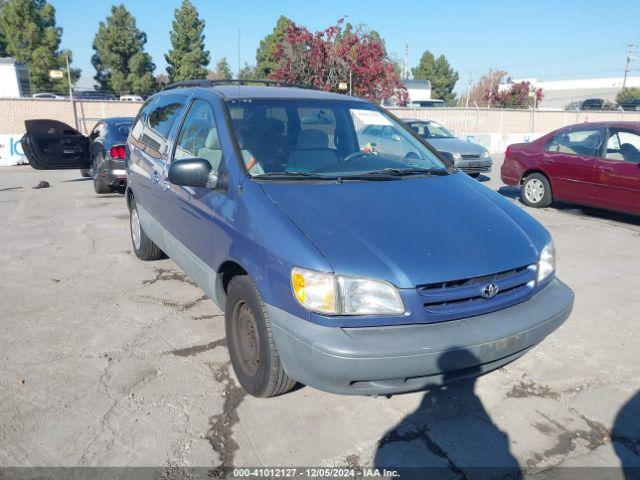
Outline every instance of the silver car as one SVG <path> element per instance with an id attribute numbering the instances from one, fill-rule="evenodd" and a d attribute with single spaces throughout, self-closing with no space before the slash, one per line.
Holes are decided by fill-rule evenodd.
<path id="1" fill-rule="evenodd" d="M 427 120 L 409 119 L 404 119 L 404 122 L 410 126 L 416 133 L 422 137 L 438 151 L 451 154 L 456 167 L 469 175 L 473 177 L 478 177 L 481 173 L 490 172 L 492 167 L 493 161 L 487 149 L 478 144 L 455 137 L 452 132 L 437 122 Z"/>

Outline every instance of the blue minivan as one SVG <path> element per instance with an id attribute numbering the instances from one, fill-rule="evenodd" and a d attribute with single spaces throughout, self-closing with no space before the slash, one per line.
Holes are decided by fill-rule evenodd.
<path id="1" fill-rule="evenodd" d="M 346 394 L 390 394 L 418 390 L 495 370 L 526 353 L 566 320 L 573 306 L 573 291 L 556 277 L 554 247 L 550 234 L 521 208 L 461 172 L 400 121 L 382 109 L 360 98 L 280 85 L 252 86 L 202 81 L 176 84 L 146 100 L 135 120 L 127 142 L 127 197 L 133 249 L 138 258 L 149 261 L 169 255 L 225 313 L 227 343 L 233 368 L 241 385 L 252 395 L 266 397 L 285 393 L 299 382 L 332 392 Z M 378 152 L 375 140 L 363 144 L 356 133 L 368 125 L 391 126 L 399 133 L 393 147 Z M 45 154 L 38 164 L 48 163 Z"/>

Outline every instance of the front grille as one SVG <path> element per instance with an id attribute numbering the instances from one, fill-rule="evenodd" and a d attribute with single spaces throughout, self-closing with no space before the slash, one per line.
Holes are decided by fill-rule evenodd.
<path id="1" fill-rule="evenodd" d="M 475 159 L 479 159 L 481 156 L 481 154 L 461 154 L 461 158 L 464 159 L 470 160 Z"/>
<path id="2" fill-rule="evenodd" d="M 491 168 L 490 164 L 485 166 L 465 166 L 457 167 L 461 170 L 466 173 L 479 173 L 490 172 Z"/>
<path id="3" fill-rule="evenodd" d="M 424 299 L 424 308 L 431 321 L 445 321 L 488 313 L 508 307 L 526 300 L 532 295 L 535 284 L 536 272 L 536 265 L 528 265 L 494 274 L 420 286 L 418 290 Z M 483 297 L 483 289 L 489 284 L 495 284 L 498 288 L 498 293 L 490 298 Z"/>

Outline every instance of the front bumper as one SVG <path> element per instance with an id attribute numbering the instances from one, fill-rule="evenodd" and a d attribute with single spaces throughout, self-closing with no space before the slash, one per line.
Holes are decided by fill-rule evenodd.
<path id="1" fill-rule="evenodd" d="M 463 378 L 478 376 L 500 367 L 520 357 L 561 325 L 568 317 L 573 307 L 574 295 L 571 289 L 559 280 L 555 279 L 530 300 L 496 312 L 458 320 L 429 324 L 382 327 L 352 328 L 327 327 L 305 321 L 271 305 L 267 306 L 274 338 L 285 370 L 289 376 L 305 384 L 334 393 L 367 395 L 374 394 L 390 394 L 419 390 Z"/>
<path id="2" fill-rule="evenodd" d="M 464 159 L 455 161 L 455 167 L 464 172 L 468 174 L 474 174 L 485 173 L 490 172 L 493 164 L 492 158 L 488 158 L 478 159 Z"/>

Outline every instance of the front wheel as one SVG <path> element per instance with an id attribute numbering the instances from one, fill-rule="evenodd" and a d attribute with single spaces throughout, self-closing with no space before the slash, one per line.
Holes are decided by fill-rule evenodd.
<path id="1" fill-rule="evenodd" d="M 257 289 L 250 277 L 243 275 L 234 277 L 229 284 L 226 303 L 225 320 L 227 343 L 233 368 L 242 387 L 250 394 L 257 397 L 271 397 L 288 392 L 295 386 L 296 382 L 285 374 L 272 334 L 270 322 L 265 306 Z"/>
<path id="2" fill-rule="evenodd" d="M 520 195 L 522 201 L 525 205 L 536 208 L 548 207 L 552 202 L 552 193 L 550 184 L 547 178 L 543 174 L 535 173 L 526 177 L 522 183 Z"/>

